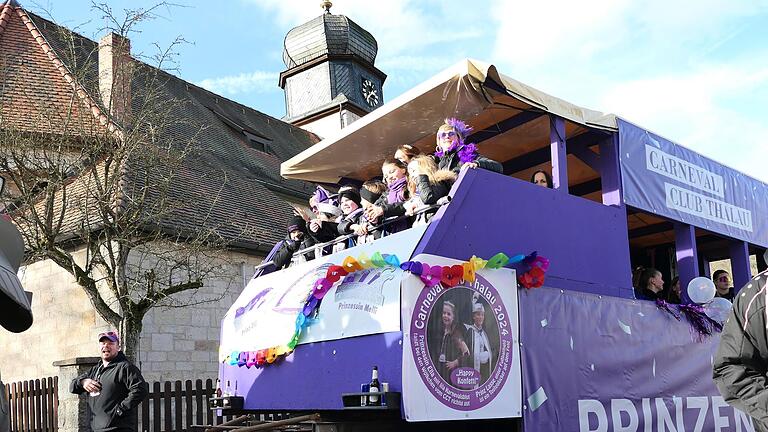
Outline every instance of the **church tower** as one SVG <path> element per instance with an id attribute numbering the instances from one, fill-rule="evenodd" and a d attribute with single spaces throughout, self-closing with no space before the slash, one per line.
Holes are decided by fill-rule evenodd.
<path id="1" fill-rule="evenodd" d="M 333 134 L 383 104 L 382 85 L 387 76 L 374 66 L 378 43 L 371 34 L 347 17 L 330 13 L 331 1 L 325 0 L 322 5 L 326 12 L 314 19 L 290 30 L 285 37 L 283 59 L 287 69 L 280 74 L 279 85 L 285 91 L 286 113 L 284 120 L 314 133 L 323 138 Z"/>

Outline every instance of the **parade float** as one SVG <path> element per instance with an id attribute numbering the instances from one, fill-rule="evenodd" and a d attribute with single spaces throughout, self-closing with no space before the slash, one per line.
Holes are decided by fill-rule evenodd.
<path id="1" fill-rule="evenodd" d="M 436 128 L 448 117 L 464 118 L 476 131 L 466 140 L 477 144 L 480 154 L 503 163 L 504 175 L 480 169 L 463 169 L 450 193 L 450 202 L 441 207 L 430 223 L 252 279 L 221 321 L 220 376 L 233 400 L 223 411 L 250 413 L 320 413 L 316 424 L 346 429 L 585 431 L 753 431 L 749 417 L 724 403 L 712 381 L 711 363 L 719 338 L 716 325 L 703 328 L 696 323 L 703 306 L 689 308 L 635 299 L 630 276 L 639 256 L 660 268 L 668 256 L 666 269 L 680 275 L 682 286 L 707 272 L 707 259 L 730 257 L 736 288 L 750 280 L 750 255 L 760 255 L 768 244 L 767 185 L 621 118 L 578 107 L 502 75 L 493 66 L 468 59 L 412 89 L 281 165 L 282 176 L 325 184 L 358 184 L 378 174 L 381 163 L 399 144 L 411 144 L 428 153 L 434 150 Z M 455 344 L 448 326 L 464 331 L 482 328 L 463 364 L 450 364 Z M 554 188 L 542 188 L 529 182 L 530 174 L 540 168 L 553 172 Z M 373 385 L 370 372 L 376 365 L 379 379 Z"/>

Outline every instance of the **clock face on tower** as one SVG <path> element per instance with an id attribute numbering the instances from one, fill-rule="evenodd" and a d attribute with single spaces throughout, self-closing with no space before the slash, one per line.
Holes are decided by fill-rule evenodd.
<path id="1" fill-rule="evenodd" d="M 362 83 L 362 94 L 367 104 L 372 107 L 378 105 L 379 101 L 379 95 L 377 87 L 373 82 L 367 79 L 363 78 Z"/>

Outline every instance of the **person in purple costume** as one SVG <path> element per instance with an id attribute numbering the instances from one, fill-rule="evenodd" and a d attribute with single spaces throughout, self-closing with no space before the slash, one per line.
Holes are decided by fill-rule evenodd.
<path id="1" fill-rule="evenodd" d="M 372 223 L 379 224 L 384 219 L 394 216 L 401 216 L 405 214 L 405 210 L 403 203 L 408 199 L 408 194 L 407 185 L 408 181 L 406 165 L 396 159 L 389 159 L 383 163 L 382 168 L 383 179 L 388 188 L 387 192 L 380 197 L 373 206 L 368 207 L 365 211 L 366 219 Z M 406 229 L 410 226 L 407 220 L 403 220 L 390 224 L 384 230 L 389 233 L 395 233 Z"/>
<path id="2" fill-rule="evenodd" d="M 438 168 L 442 170 L 450 170 L 458 174 L 462 166 L 465 165 L 470 168 L 482 168 L 499 173 L 503 173 L 503 167 L 499 162 L 480 156 L 474 143 L 466 143 L 465 141 L 473 129 L 464 122 L 455 118 L 445 119 L 444 124 L 440 126 L 436 135 L 436 151 L 434 155 L 438 162 Z"/>

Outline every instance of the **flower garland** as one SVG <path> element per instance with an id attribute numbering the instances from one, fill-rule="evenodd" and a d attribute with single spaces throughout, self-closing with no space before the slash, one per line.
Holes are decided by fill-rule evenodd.
<path id="1" fill-rule="evenodd" d="M 512 264 L 521 263 L 525 271 L 517 278 L 521 285 L 527 289 L 542 287 L 545 273 L 549 267 L 549 261 L 535 252 L 528 255 L 516 255 L 511 258 L 501 252 L 487 260 L 474 256 L 464 263 L 448 266 L 432 265 L 416 261 L 408 261 L 401 263 L 397 256 L 375 252 L 370 258 L 364 252 L 357 257 L 347 256 L 341 265 L 331 265 L 327 270 L 325 276 L 315 281 L 302 310 L 296 318 L 294 335 L 287 344 L 255 351 L 232 352 L 224 361 L 230 365 L 245 366 L 249 368 L 253 366 L 265 366 L 292 352 L 298 343 L 303 329 L 315 322 L 322 299 L 343 277 L 365 269 L 391 267 L 399 268 L 420 277 L 427 288 L 441 283 L 447 287 L 454 287 L 463 280 L 471 283 L 475 281 L 477 269 L 497 269 Z"/>

